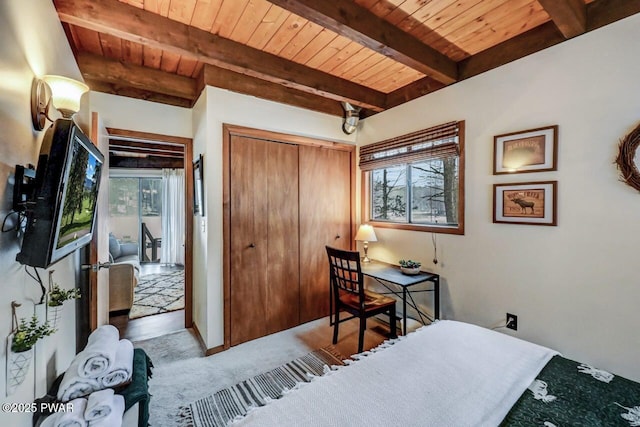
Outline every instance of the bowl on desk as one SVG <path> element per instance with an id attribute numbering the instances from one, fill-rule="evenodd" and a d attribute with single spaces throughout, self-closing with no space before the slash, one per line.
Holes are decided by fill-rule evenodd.
<path id="1" fill-rule="evenodd" d="M 420 267 L 412 267 L 414 268 L 403 267 L 401 266 L 400 268 L 402 273 L 408 275 L 416 275 L 420 273 Z"/>

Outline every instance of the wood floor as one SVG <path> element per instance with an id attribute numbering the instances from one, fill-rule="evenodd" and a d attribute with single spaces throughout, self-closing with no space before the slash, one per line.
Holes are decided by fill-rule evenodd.
<path id="1" fill-rule="evenodd" d="M 114 315 L 110 315 L 109 323 L 114 326 L 119 330 L 121 339 L 128 339 L 132 341 L 138 341 L 160 336 L 184 329 L 185 325 L 184 321 L 185 315 L 184 310 L 178 310 L 176 311 L 153 315 L 130 320 L 127 313 Z M 141 266 L 141 275 L 156 274 L 178 270 L 182 269 L 182 267 L 167 266 L 156 263 L 143 263 Z"/>
<path id="2" fill-rule="evenodd" d="M 333 327 L 329 325 L 329 320 L 327 316 L 320 322 L 316 321 L 312 322 L 313 327 L 298 335 L 298 338 L 311 350 L 324 347 L 328 345 L 332 345 Z M 338 342 L 334 346 L 337 351 L 344 356 L 348 356 L 357 353 L 358 345 L 358 339 L 359 323 L 358 319 L 353 319 L 340 324 Z M 367 319 L 367 328 L 364 336 L 363 351 L 366 351 L 377 346 L 387 339 L 389 332 L 388 325 L 382 323 L 374 318 Z M 344 318 L 348 315 L 344 313 Z"/>
<path id="3" fill-rule="evenodd" d="M 184 310 L 178 310 L 172 312 L 154 315 L 131 320 L 128 319 L 128 313 L 110 317 L 110 323 L 120 331 L 120 339 L 126 338 L 132 341 L 138 341 L 156 337 L 184 329 Z"/>

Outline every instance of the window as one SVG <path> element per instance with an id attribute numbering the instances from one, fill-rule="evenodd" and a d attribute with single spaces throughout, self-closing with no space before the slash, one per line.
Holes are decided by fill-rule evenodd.
<path id="1" fill-rule="evenodd" d="M 454 122 L 362 147 L 360 151 L 360 166 L 364 173 L 364 220 L 376 226 L 456 234 L 464 234 L 464 122 Z"/>

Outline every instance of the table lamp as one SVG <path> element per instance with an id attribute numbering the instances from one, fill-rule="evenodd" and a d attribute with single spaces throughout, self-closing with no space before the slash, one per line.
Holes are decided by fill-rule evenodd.
<path id="1" fill-rule="evenodd" d="M 364 255 L 362 262 L 367 263 L 371 261 L 367 255 L 368 247 L 368 243 L 378 241 L 376 236 L 374 230 L 372 226 L 367 224 L 361 224 L 355 238 L 356 241 L 363 241 Z"/>

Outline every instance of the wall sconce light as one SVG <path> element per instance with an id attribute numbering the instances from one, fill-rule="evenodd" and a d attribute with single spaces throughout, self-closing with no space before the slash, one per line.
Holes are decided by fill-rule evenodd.
<path id="1" fill-rule="evenodd" d="M 368 224 L 361 224 L 355 237 L 355 241 L 363 241 L 364 255 L 362 262 L 367 263 L 371 261 L 369 258 L 367 253 L 368 249 L 368 242 L 376 242 L 377 238 L 374 230 L 372 226 Z"/>
<path id="2" fill-rule="evenodd" d="M 43 130 L 45 123 L 45 119 L 52 121 L 49 115 L 49 109 L 51 104 L 61 113 L 64 118 L 70 118 L 80 110 L 80 100 L 82 95 L 90 89 L 85 84 L 72 79 L 60 76 L 50 75 L 46 75 L 41 79 L 35 79 L 32 85 L 31 103 L 33 127 L 37 130 Z"/>
<path id="3" fill-rule="evenodd" d="M 359 120 L 359 115 L 362 108 L 354 106 L 347 102 L 341 102 L 342 106 L 345 112 L 345 116 L 342 128 L 344 133 L 348 135 L 352 134 L 356 130 Z"/>

